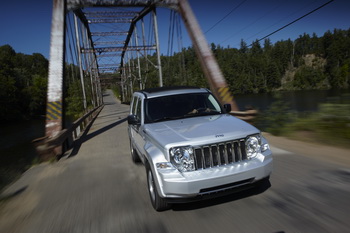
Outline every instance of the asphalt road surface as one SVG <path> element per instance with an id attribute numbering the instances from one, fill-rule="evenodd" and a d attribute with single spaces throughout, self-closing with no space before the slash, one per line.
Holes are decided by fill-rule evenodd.
<path id="1" fill-rule="evenodd" d="M 69 232 L 141 232 L 158 233 L 177 232 L 181 233 L 192 232 L 250 232 L 254 233 L 301 232 L 350 232 L 350 163 L 332 161 L 332 152 L 339 157 L 345 156 L 350 157 L 349 151 L 340 151 L 330 148 L 329 159 L 320 159 L 316 156 L 307 156 L 302 153 L 295 153 L 280 149 L 279 145 L 271 144 L 274 155 L 274 171 L 271 178 L 271 186 L 265 190 L 251 190 L 221 198 L 188 204 L 178 204 L 168 211 L 158 212 L 153 210 L 148 197 L 145 167 L 133 164 L 130 156 L 126 117 L 130 106 L 120 104 L 109 91 L 105 94 L 105 106 L 87 134 L 82 138 L 81 145 L 76 148 L 69 157 L 65 157 L 56 163 L 38 165 L 30 169 L 16 182 L 10 186 L 1 194 L 2 200 L 0 204 L 0 233 L 21 232 L 45 233 L 52 232 L 62 233 Z"/>

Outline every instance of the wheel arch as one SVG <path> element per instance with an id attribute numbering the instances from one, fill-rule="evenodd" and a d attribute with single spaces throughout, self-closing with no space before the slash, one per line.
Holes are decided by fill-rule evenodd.
<path id="1" fill-rule="evenodd" d="M 166 160 L 164 155 L 162 151 L 151 143 L 146 143 L 145 148 L 145 152 L 146 152 L 143 156 L 142 155 L 144 164 L 146 167 L 148 163 L 148 165 L 152 172 L 155 180 L 155 185 L 158 191 L 159 195 L 163 198 L 167 197 L 163 191 L 162 185 L 163 187 L 162 181 L 156 167 L 158 162 L 165 162 Z"/>

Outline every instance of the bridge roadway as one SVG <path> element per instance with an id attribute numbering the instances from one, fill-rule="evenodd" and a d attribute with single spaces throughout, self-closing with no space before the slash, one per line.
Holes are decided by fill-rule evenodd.
<path id="1" fill-rule="evenodd" d="M 7 188 L 1 195 L 5 200 L 0 203 L 0 232 L 6 233 L 15 232 L 56 232 L 83 232 L 135 232 L 158 233 L 177 232 L 181 233 L 192 232 L 250 232 L 255 233 L 290 232 L 350 232 L 349 210 L 350 204 L 350 160 L 339 160 L 323 158 L 319 159 L 314 156 L 306 156 L 280 149 L 275 143 L 287 146 L 276 138 L 271 137 L 274 154 L 274 172 L 271 178 L 271 188 L 260 194 L 250 191 L 218 199 L 195 203 L 174 205 L 171 210 L 159 213 L 152 209 L 147 191 L 145 171 L 144 166 L 133 164 L 130 157 L 126 118 L 129 106 L 120 104 L 109 90 L 104 96 L 105 106 L 87 134 L 83 138 L 79 147 L 73 152 L 71 157 L 64 158 L 56 163 L 41 164 L 30 169 L 16 182 Z M 314 152 L 319 148 L 294 146 L 306 152 Z M 330 149 L 336 154 L 350 152 L 345 150 Z"/>

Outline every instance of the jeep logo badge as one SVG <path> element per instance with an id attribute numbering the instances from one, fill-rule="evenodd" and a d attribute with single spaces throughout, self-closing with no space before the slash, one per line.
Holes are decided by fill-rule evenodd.
<path id="1" fill-rule="evenodd" d="M 214 136 L 217 138 L 221 137 L 225 137 L 224 136 L 223 134 L 218 134 Z"/>

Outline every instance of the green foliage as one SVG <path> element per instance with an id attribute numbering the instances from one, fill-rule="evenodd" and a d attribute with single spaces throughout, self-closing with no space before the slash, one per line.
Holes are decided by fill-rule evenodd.
<path id="1" fill-rule="evenodd" d="M 250 48 L 245 41 L 241 40 L 239 49 L 212 44 L 210 45 L 226 80 L 233 94 L 272 92 L 282 90 L 340 88 L 350 88 L 350 30 L 341 30 L 336 29 L 332 32 L 328 31 L 320 38 L 315 33 L 311 36 L 307 34 L 300 35 L 295 41 L 289 40 L 278 41 L 273 45 L 269 39 L 264 40 L 263 46 L 256 40 Z M 45 104 L 46 98 L 44 94 L 47 85 L 48 61 L 40 54 L 25 55 L 14 51 L 9 45 L 0 46 L 0 120 L 13 119 L 45 114 Z M 164 86 L 187 85 L 205 87 L 209 86 L 193 47 L 188 47 L 170 56 L 161 56 Z M 157 62 L 156 54 L 141 57 L 141 81 L 137 69 L 128 74 L 127 81 L 127 87 L 134 90 L 159 86 L 158 69 L 154 66 Z M 75 66 L 66 64 L 66 87 L 68 99 L 67 103 L 70 114 L 77 115 L 77 111 L 81 111 L 82 99 L 82 86 L 75 80 L 80 80 L 79 69 Z M 92 106 L 94 98 L 89 74 L 84 74 L 87 106 Z M 311 54 L 315 57 L 315 62 L 306 65 L 305 58 Z M 137 64 L 137 60 L 131 60 L 131 65 Z"/>
<path id="2" fill-rule="evenodd" d="M 119 99 L 121 100 L 121 96 L 122 98 L 120 88 L 122 88 L 118 85 L 112 85 L 112 87 L 111 88 L 114 94 L 114 96 L 115 96 Z"/>
<path id="3" fill-rule="evenodd" d="M 32 55 L 25 55 L 20 53 L 16 53 L 10 45 L 0 46 L 0 120 L 12 120 L 26 118 L 35 115 L 45 115 L 46 93 L 47 84 L 48 64 L 47 59 L 40 54 L 35 53 Z"/>
<path id="4" fill-rule="evenodd" d="M 210 46 L 216 58 L 226 80 L 233 94 L 272 92 L 279 90 L 321 89 L 338 88 L 348 88 L 350 85 L 350 55 L 349 51 L 350 45 L 350 30 L 336 30 L 326 32 L 323 37 L 318 38 L 315 32 L 312 36 L 304 34 L 294 41 L 290 40 L 285 40 L 279 41 L 274 44 L 268 39 L 264 40 L 263 48 L 257 40 L 250 47 L 242 40 L 239 49 L 231 48 L 224 48 L 211 42 Z M 193 47 L 188 47 L 177 53 L 172 56 L 162 56 L 163 82 L 165 86 L 186 85 L 192 85 L 205 87 L 209 86 L 196 55 Z M 142 68 L 143 72 L 142 77 L 147 76 L 146 87 L 155 87 L 159 85 L 158 70 L 151 65 L 146 69 Z M 147 57 L 156 65 L 156 55 Z M 314 56 L 314 60 L 306 64 L 306 59 Z M 291 76 L 286 79 L 284 76 L 288 71 Z M 138 82 L 134 81 L 134 87 L 138 87 Z M 140 63 L 145 64 L 145 58 Z"/>
<path id="5" fill-rule="evenodd" d="M 69 116 L 73 117 L 73 119 L 76 119 L 82 116 L 84 112 L 84 108 L 82 94 L 82 90 L 80 82 L 80 80 L 76 79 L 69 84 L 67 93 L 66 102 L 67 107 L 66 108 L 66 114 Z"/>
<path id="6" fill-rule="evenodd" d="M 295 117 L 293 113 L 291 111 L 289 105 L 285 102 L 279 99 L 274 102 L 271 105 L 268 109 L 258 116 L 257 123 L 260 127 L 262 129 L 274 135 L 281 135 L 283 134 L 285 129 L 284 128 L 293 121 Z"/>
<path id="7" fill-rule="evenodd" d="M 322 87 L 322 83 L 325 79 L 325 75 L 324 74 L 321 70 L 306 66 L 302 66 L 296 73 L 294 77 L 293 86 L 297 89 L 302 89 L 306 90 L 311 89 L 317 89 L 318 87 Z"/>
<path id="8" fill-rule="evenodd" d="M 47 78 L 45 78 L 39 75 L 34 75 L 32 81 L 32 85 L 28 87 L 25 91 L 27 90 L 27 95 L 30 99 L 29 104 L 29 110 L 31 115 L 38 115 L 44 113 L 46 109 L 47 87 Z"/>
<path id="9" fill-rule="evenodd" d="M 331 139 L 336 142 L 346 144 L 350 141 L 350 103 L 342 104 L 327 103 L 320 105 L 320 109 L 318 113 L 312 118 L 315 119 L 315 123 L 318 127 L 317 126 L 317 131 L 321 139 L 326 142 L 327 140 Z"/>
<path id="10" fill-rule="evenodd" d="M 257 123 L 263 129 L 272 134 L 288 136 L 300 140 L 305 140 L 319 142 L 330 145 L 349 147 L 350 135 L 350 96 L 346 96 L 335 101 L 327 103 L 323 103 L 319 105 L 319 110 L 314 113 L 308 113 L 297 116 L 291 112 L 286 104 L 279 100 L 273 103 L 267 111 L 262 113 L 259 117 Z M 301 139 L 300 135 L 304 135 Z"/>

